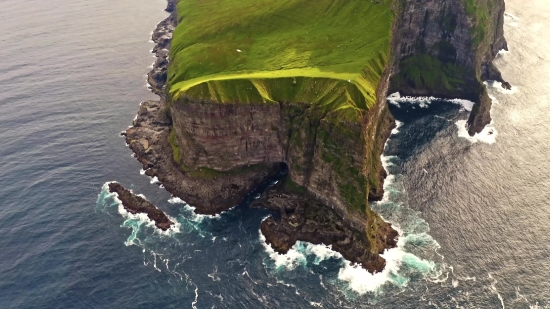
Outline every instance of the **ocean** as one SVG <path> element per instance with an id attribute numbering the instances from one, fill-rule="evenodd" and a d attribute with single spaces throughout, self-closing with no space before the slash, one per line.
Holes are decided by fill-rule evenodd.
<path id="1" fill-rule="evenodd" d="M 480 135 L 470 138 L 463 128 L 471 104 L 463 101 L 443 101 L 431 98 L 390 98 L 390 109 L 400 124 L 388 141 L 382 159 L 389 174 L 384 200 L 370 205 L 401 232 L 398 248 L 386 251 L 387 267 L 383 272 L 373 275 L 348 263 L 327 246 L 299 243 L 285 255 L 277 255 L 265 244 L 259 230 L 260 222 L 271 214 L 268 210 L 250 209 L 246 202 L 215 217 L 194 214 L 192 206 L 172 196 L 143 173 L 120 133 L 130 125 L 142 101 L 156 98 L 147 88 L 145 75 L 153 62 L 151 32 L 165 16 L 165 0 L 28 1 L 0 0 L 0 59 L 0 308 L 545 308 L 550 306 L 550 159 L 550 82 L 550 8 L 545 0 L 506 0 L 505 33 L 510 51 L 501 53 L 495 62 L 513 88 L 506 91 L 497 84 L 486 84 L 493 99 L 492 124 Z M 160 232 L 143 216 L 128 214 L 106 190 L 108 181 L 117 181 L 149 199 L 178 223 L 172 231 Z"/>

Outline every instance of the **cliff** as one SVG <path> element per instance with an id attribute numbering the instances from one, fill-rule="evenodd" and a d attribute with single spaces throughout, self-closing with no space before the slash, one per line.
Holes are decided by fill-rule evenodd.
<path id="1" fill-rule="evenodd" d="M 174 1 L 169 1 L 171 16 L 159 25 L 153 36 L 158 59 L 149 75 L 152 90 L 161 95 L 161 102 L 144 102 L 132 128 L 125 133 L 127 141 L 150 176 L 156 176 L 170 192 L 197 207 L 197 212 L 213 214 L 236 205 L 256 186 L 287 166 L 289 171 L 285 180 L 253 204 L 279 211 L 280 219 L 271 218 L 263 222 L 261 229 L 267 240 L 277 251 L 284 253 L 298 240 L 331 245 L 345 257 L 373 272 L 383 270 L 384 261 L 378 254 L 395 246 L 397 233 L 368 206 L 367 202 L 382 199 L 385 172 L 379 159 L 394 122 L 385 102 L 388 92 L 398 91 L 405 95 L 430 95 L 471 99 L 477 102 L 469 120 L 471 133 L 478 132 L 489 120 L 490 101 L 481 80 L 501 76 L 491 63 L 497 51 L 505 47 L 502 31 L 503 0 L 351 1 L 321 1 L 314 7 L 300 1 L 212 1 L 180 0 L 176 7 Z"/>
<path id="2" fill-rule="evenodd" d="M 434 96 L 444 98 L 463 98 L 476 102 L 468 122 L 470 134 L 478 133 L 491 121 L 490 114 L 491 101 L 482 82 L 486 80 L 495 80 L 503 83 L 503 87 L 511 87 L 503 79 L 492 62 L 500 50 L 508 48 L 503 35 L 503 19 L 505 7 L 503 0 L 437 0 L 405 1 L 398 1 L 396 8 L 398 13 L 392 46 L 395 61 L 392 70 L 390 92 L 399 92 L 403 95 L 412 96 Z"/>

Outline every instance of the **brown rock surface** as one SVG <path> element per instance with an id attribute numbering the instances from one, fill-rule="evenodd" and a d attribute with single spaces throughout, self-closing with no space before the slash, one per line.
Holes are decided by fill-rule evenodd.
<path id="1" fill-rule="evenodd" d="M 155 222 L 155 225 L 159 228 L 165 231 L 170 228 L 173 224 L 166 215 L 152 204 L 143 198 L 134 194 L 130 191 L 126 189 L 121 185 L 115 182 L 111 182 L 113 183 L 109 183 L 109 192 L 117 194 L 123 205 L 126 210 L 133 214 L 142 213 L 147 214 L 148 217 Z"/>
<path id="2" fill-rule="evenodd" d="M 378 229 L 375 239 L 369 239 L 364 232 L 351 227 L 346 220 L 342 219 L 335 211 L 307 195 L 300 195 L 283 192 L 277 188 L 264 194 L 262 198 L 253 202 L 251 206 L 268 208 L 279 212 L 280 218 L 269 217 L 261 223 L 261 230 L 267 241 L 275 251 L 284 255 L 298 240 L 318 244 L 330 245 L 332 249 L 340 253 L 344 258 L 361 266 L 371 272 L 381 272 L 385 265 L 385 260 L 379 256 L 384 250 L 396 247 L 398 234 L 388 223 L 384 229 Z M 372 242 L 379 242 L 378 249 L 373 251 Z"/>

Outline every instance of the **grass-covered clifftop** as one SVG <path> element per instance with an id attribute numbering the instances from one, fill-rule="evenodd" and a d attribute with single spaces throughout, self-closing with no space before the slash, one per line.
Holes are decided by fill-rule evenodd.
<path id="1" fill-rule="evenodd" d="M 376 90 L 388 59 L 393 18 L 390 8 L 392 0 L 318 0 L 314 2 L 301 0 L 180 0 L 177 6 L 178 26 L 174 33 L 170 54 L 171 64 L 168 73 L 168 89 L 174 99 L 183 96 L 222 103 L 241 103 L 300 102 L 323 106 L 327 112 L 339 110 L 339 114 L 357 120 L 358 111 L 365 111 L 376 103 Z"/>

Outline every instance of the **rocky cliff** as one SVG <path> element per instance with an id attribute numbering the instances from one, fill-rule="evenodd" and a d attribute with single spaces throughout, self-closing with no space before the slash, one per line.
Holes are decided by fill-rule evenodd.
<path id="1" fill-rule="evenodd" d="M 231 100 L 231 91 L 220 94 L 220 82 L 214 91 L 209 83 L 189 97 L 185 93 L 172 96 L 164 87 L 171 80 L 168 75 L 170 40 L 176 22 L 186 16 L 177 16 L 176 1 L 169 1 L 168 10 L 173 14 L 159 25 L 153 36 L 157 46 L 154 50 L 159 58 L 148 77 L 154 92 L 161 94 L 161 101 L 144 103 L 133 126 L 126 133 L 128 143 L 144 166 L 148 175 L 157 176 L 170 192 L 197 207 L 197 212 L 212 214 L 233 207 L 255 186 L 279 171 L 282 166 L 288 166 L 288 176 L 277 187 L 263 195 L 254 205 L 276 210 L 282 216 L 264 221 L 261 229 L 267 241 L 282 254 L 298 240 L 331 245 L 348 259 L 359 263 L 371 271 L 380 271 L 385 265 L 380 253 L 395 246 L 397 233 L 368 206 L 367 202 L 382 199 L 385 173 L 380 160 L 384 144 L 395 123 L 387 108 L 386 99 L 389 91 L 398 91 L 405 95 L 431 95 L 475 100 L 476 105 L 469 121 L 471 134 L 477 132 L 490 121 L 490 101 L 481 80 L 491 78 L 502 79 L 491 62 L 499 50 L 506 47 L 502 32 L 503 0 L 394 0 L 392 6 L 391 47 L 377 74 L 361 73 L 365 81 L 376 79 L 375 100 L 368 108 L 356 109 L 350 114 L 348 109 L 332 108 L 302 100 L 273 99 L 273 92 L 257 87 L 262 96 L 252 96 L 241 102 L 245 88 Z M 285 88 L 301 87 L 301 78 L 281 80 Z M 196 97 L 203 90 L 208 96 Z"/>
<path id="2" fill-rule="evenodd" d="M 508 48 L 503 35 L 504 0 L 428 0 L 414 1 L 402 0 L 396 3 L 397 18 L 392 47 L 395 61 L 392 70 L 390 92 L 399 91 L 402 95 L 415 96 L 434 96 L 444 98 L 463 98 L 476 102 L 468 122 L 470 134 L 479 133 L 490 121 L 490 100 L 482 82 L 486 80 L 495 80 L 503 83 L 503 87 L 509 87 L 492 63 L 500 50 Z"/>

